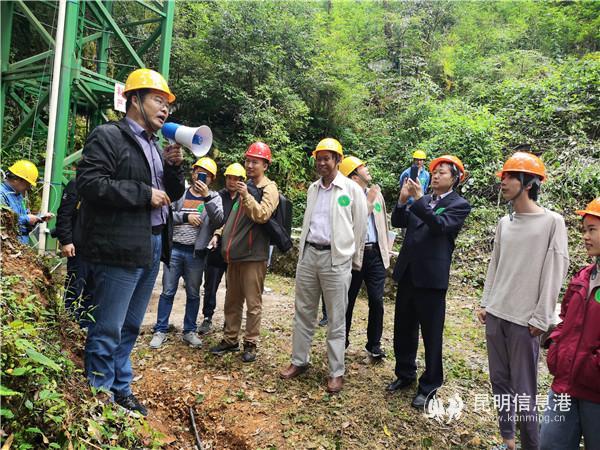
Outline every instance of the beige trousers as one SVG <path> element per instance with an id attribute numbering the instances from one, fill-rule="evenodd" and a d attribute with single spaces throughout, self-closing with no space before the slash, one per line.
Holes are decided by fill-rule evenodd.
<path id="1" fill-rule="evenodd" d="M 295 314 L 293 324 L 292 355 L 292 365 L 303 366 L 309 364 L 309 355 L 317 320 L 320 303 L 322 293 L 328 314 L 327 345 L 327 352 L 330 376 L 335 377 L 343 375 L 345 371 L 344 357 L 345 353 L 345 317 L 348 300 L 348 292 L 351 280 L 351 259 L 340 265 L 332 266 L 331 251 L 327 250 L 318 250 L 306 244 L 302 260 L 298 263 L 296 275 Z"/>
<path id="2" fill-rule="evenodd" d="M 238 342 L 245 300 L 247 308 L 244 342 L 252 343 L 256 345 L 259 337 L 262 311 L 262 295 L 267 267 L 267 261 L 249 261 L 245 262 L 232 262 L 227 265 L 227 288 L 224 307 L 225 323 L 224 340 L 231 344 Z"/>

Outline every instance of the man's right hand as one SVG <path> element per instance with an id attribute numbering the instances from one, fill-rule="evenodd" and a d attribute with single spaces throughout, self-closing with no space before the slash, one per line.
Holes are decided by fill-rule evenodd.
<path id="1" fill-rule="evenodd" d="M 29 222 L 30 225 L 33 226 L 42 221 L 42 219 L 36 215 L 31 214 L 27 214 Z"/>
<path id="2" fill-rule="evenodd" d="M 163 191 L 156 189 L 152 188 L 151 204 L 152 208 L 159 208 L 163 206 L 167 206 L 171 203 L 170 199 L 167 194 Z"/>
<path id="3" fill-rule="evenodd" d="M 219 236 L 218 235 L 214 235 L 211 239 L 209 243 L 207 248 L 209 248 L 213 250 L 217 248 L 219 240 Z"/>
<path id="4" fill-rule="evenodd" d="M 408 189 L 407 178 L 404 182 L 401 189 L 399 197 L 399 203 L 403 205 L 407 203 L 410 196 Z"/>
<path id="5" fill-rule="evenodd" d="M 64 257 L 74 257 L 76 253 L 75 252 L 75 246 L 72 244 L 67 244 L 63 246 L 62 245 L 61 252 Z"/>
<path id="6" fill-rule="evenodd" d="M 478 312 L 477 313 L 477 317 L 481 324 L 485 324 L 486 318 L 486 312 L 485 308 L 480 308 Z"/>
<path id="7" fill-rule="evenodd" d="M 202 220 L 198 214 L 189 214 L 187 219 L 189 224 L 195 227 L 201 226 L 203 222 Z"/>

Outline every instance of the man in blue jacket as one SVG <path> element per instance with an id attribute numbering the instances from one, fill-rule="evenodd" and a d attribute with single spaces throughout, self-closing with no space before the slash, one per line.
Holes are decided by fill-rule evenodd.
<path id="1" fill-rule="evenodd" d="M 448 286 L 451 260 L 455 240 L 471 209 L 470 204 L 454 190 L 465 177 L 465 171 L 462 162 L 455 156 L 445 155 L 433 160 L 430 165 L 433 195 L 424 195 L 420 184 L 408 178 L 402 187 L 398 203 L 392 212 L 392 226 L 406 228 L 406 233 L 393 275 L 398 284 L 395 311 L 394 336 L 395 368 L 396 380 L 387 386 L 387 390 L 392 392 L 409 386 L 416 380 L 416 358 L 420 326 L 425 348 L 425 370 L 419 379 L 418 391 L 412 402 L 414 408 L 424 408 L 443 382 L 442 349 L 442 339 L 445 315 L 445 299 Z M 413 205 L 408 205 L 408 197 L 414 197 Z"/>
<path id="2" fill-rule="evenodd" d="M 6 178 L 0 186 L 0 204 L 7 206 L 17 215 L 18 225 L 18 237 L 20 242 L 24 244 L 28 244 L 28 235 L 33 227 L 40 222 L 49 220 L 53 214 L 48 214 L 42 217 L 30 213 L 25 204 L 24 194 L 36 184 L 38 176 L 38 171 L 35 165 L 31 162 L 27 160 L 19 160 L 12 165 L 8 170 Z"/>
<path id="3" fill-rule="evenodd" d="M 160 260 L 169 262 L 172 238 L 172 222 L 171 199 L 180 199 L 185 189 L 182 165 L 183 157 L 179 146 L 171 145 L 161 152 L 157 146 L 155 133 L 163 126 L 169 114 L 169 106 L 175 99 L 163 77 L 157 72 L 147 69 L 138 69 L 129 75 L 124 90 L 127 100 L 125 118 L 118 122 L 99 125 L 89 134 L 77 171 L 77 188 L 82 198 L 78 219 L 82 229 L 81 254 L 91 266 L 95 283 L 95 323 L 89 327 L 85 350 L 85 362 L 88 381 L 93 387 L 111 392 L 115 402 L 128 410 L 147 415 L 147 410 L 132 393 L 130 385 L 133 377 L 130 354 L 137 338 L 159 269 Z"/>

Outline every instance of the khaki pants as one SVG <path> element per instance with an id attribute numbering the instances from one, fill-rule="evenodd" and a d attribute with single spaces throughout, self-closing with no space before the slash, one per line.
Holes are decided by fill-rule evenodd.
<path id="1" fill-rule="evenodd" d="M 292 354 L 292 364 L 303 367 L 309 363 L 309 355 L 319 310 L 321 293 L 322 292 L 328 316 L 327 341 L 327 348 L 330 376 L 335 377 L 343 375 L 345 371 L 344 363 L 346 327 L 345 317 L 348 300 L 348 294 L 351 278 L 351 259 L 342 265 L 332 266 L 331 251 L 327 250 L 318 250 L 311 246 L 307 245 L 304 250 L 303 259 L 298 263 L 296 275 L 295 313 L 293 325 Z"/>
<path id="2" fill-rule="evenodd" d="M 227 288 L 224 307 L 225 323 L 224 339 L 228 344 L 238 343 L 245 299 L 247 305 L 246 324 L 244 341 L 256 345 L 259 337 L 262 308 L 262 295 L 267 266 L 266 261 L 249 261 L 245 262 L 232 262 L 227 265 Z"/>

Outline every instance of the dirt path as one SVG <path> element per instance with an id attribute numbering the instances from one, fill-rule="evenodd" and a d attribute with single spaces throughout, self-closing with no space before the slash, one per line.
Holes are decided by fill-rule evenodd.
<path id="1" fill-rule="evenodd" d="M 381 364 L 373 366 L 364 353 L 367 307 L 363 298 L 357 302 L 350 347 L 346 357 L 346 385 L 341 395 L 331 396 L 324 391 L 327 368 L 324 328 L 317 328 L 313 345 L 311 368 L 303 377 L 285 382 L 278 377 L 278 371 L 289 363 L 293 309 L 293 280 L 269 274 L 266 283 L 274 291 L 264 296 L 263 320 L 258 360 L 252 364 L 242 364 L 238 354 L 229 354 L 221 358 L 209 354 L 206 349 L 221 339 L 224 282 L 219 290 L 217 309 L 214 320 L 218 330 L 209 335 L 201 349 L 190 349 L 179 339 L 185 300 L 182 288 L 178 293 L 171 321 L 178 329 L 160 350 L 149 350 L 150 328 L 156 318 L 156 305 L 160 289 L 158 284 L 144 321 L 145 334 L 139 339 L 134 354 L 135 368 L 138 378 L 133 390 L 149 407 L 151 424 L 162 432 L 170 449 L 194 449 L 194 439 L 190 429 L 188 407 L 193 406 L 204 449 L 291 449 L 320 448 L 324 449 L 405 448 L 487 448 L 500 441 L 493 411 L 475 407 L 475 402 L 490 394 L 483 331 L 474 320 L 473 309 L 477 302 L 470 286 L 458 285 L 449 290 L 445 336 L 444 359 L 446 382 L 439 396 L 446 400 L 457 393 L 465 402 L 459 419 L 448 421 L 444 417 L 430 418 L 410 407 L 414 388 L 393 395 L 385 394 L 384 386 L 393 379 L 393 305 L 386 304 L 383 346 L 390 356 Z M 546 392 L 547 380 L 541 384 L 540 392 Z M 422 347 L 419 353 L 420 367 L 423 359 Z"/>

